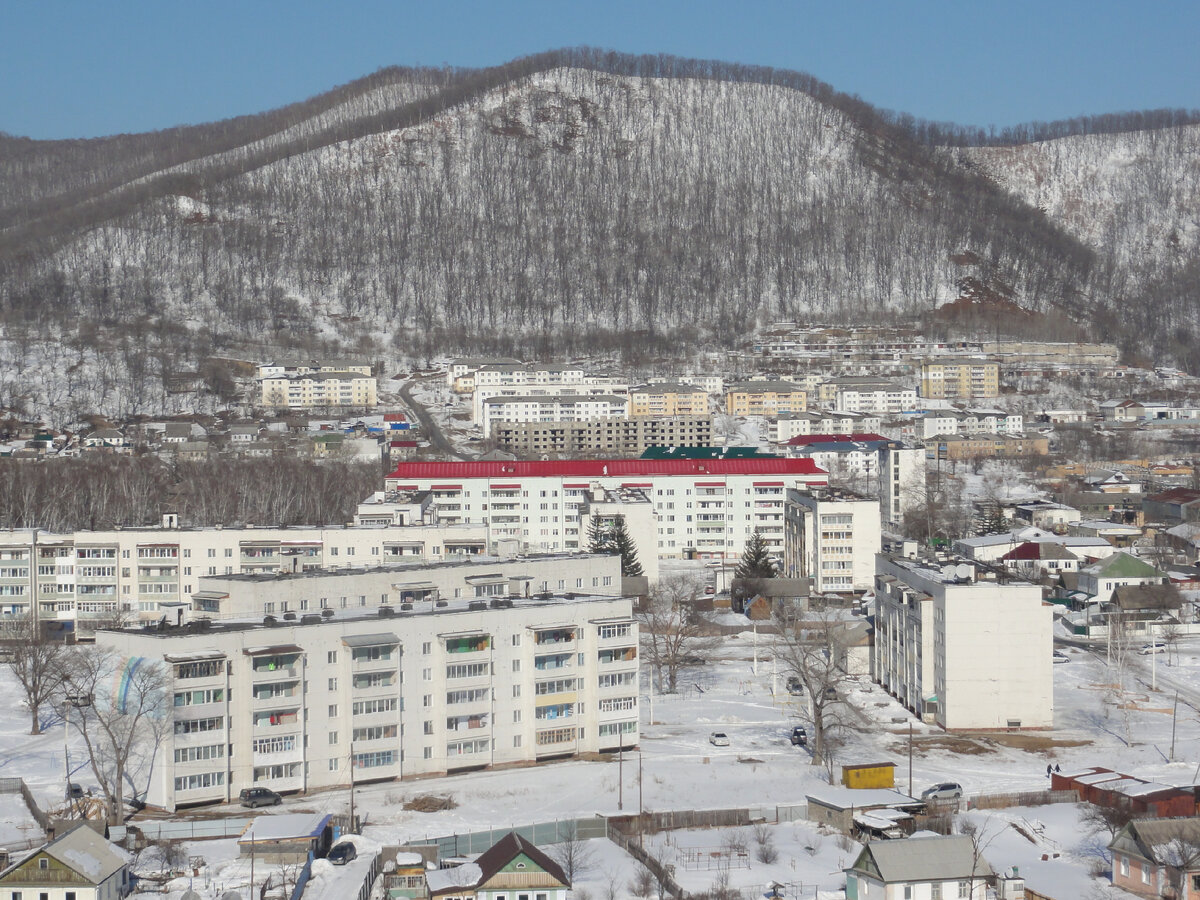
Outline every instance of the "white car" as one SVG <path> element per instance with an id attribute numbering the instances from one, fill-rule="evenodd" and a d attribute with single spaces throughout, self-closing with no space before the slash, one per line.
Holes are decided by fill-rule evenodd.
<path id="1" fill-rule="evenodd" d="M 1144 645 L 1138 652 L 1142 655 L 1151 655 L 1166 652 L 1167 648 L 1166 643 L 1159 641 Z"/>
<path id="2" fill-rule="evenodd" d="M 712 745 L 722 747 L 730 746 L 729 737 L 723 732 L 715 731 L 710 733 L 709 740 Z"/>
<path id="3" fill-rule="evenodd" d="M 1070 657 L 1065 652 L 1058 650 L 1054 650 L 1052 659 L 1054 664 L 1070 663 Z"/>

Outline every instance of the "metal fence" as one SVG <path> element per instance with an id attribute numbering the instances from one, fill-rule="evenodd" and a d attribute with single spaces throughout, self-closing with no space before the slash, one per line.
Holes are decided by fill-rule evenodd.
<path id="1" fill-rule="evenodd" d="M 137 828 L 147 840 L 194 840 L 226 838 L 240 836 L 245 829 L 253 820 L 249 818 L 211 819 L 179 821 L 138 820 L 128 824 Z"/>
<path id="2" fill-rule="evenodd" d="M 548 822 L 431 838 L 417 843 L 436 844 L 441 857 L 466 855 L 484 852 L 511 830 L 538 846 L 559 843 L 567 839 L 580 839 L 605 838 L 610 836 L 606 820 L 600 817 L 578 819 L 567 819 Z"/>

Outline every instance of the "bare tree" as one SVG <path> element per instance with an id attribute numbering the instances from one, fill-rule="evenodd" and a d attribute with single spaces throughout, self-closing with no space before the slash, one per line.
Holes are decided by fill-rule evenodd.
<path id="1" fill-rule="evenodd" d="M 755 856 L 758 861 L 765 864 L 772 864 L 778 860 L 778 850 L 774 842 L 774 835 L 770 827 L 764 823 L 754 825 L 753 835 L 755 843 Z"/>
<path id="2" fill-rule="evenodd" d="M 580 836 L 577 821 L 573 820 L 560 826 L 559 834 L 560 840 L 551 848 L 550 855 L 559 863 L 570 882 L 574 883 L 578 877 L 584 875 L 592 866 L 595 856 L 594 848 L 590 846 L 587 839 Z"/>
<path id="3" fill-rule="evenodd" d="M 1111 840 L 1135 815 L 1129 803 L 1105 804 L 1089 803 L 1084 804 L 1080 814 L 1080 822 L 1091 832 L 1105 832 Z"/>
<path id="4" fill-rule="evenodd" d="M 838 665 L 838 644 L 835 637 L 842 623 L 831 610 L 822 610 L 796 622 L 788 622 L 778 618 L 779 633 L 776 639 L 776 658 L 782 666 L 785 674 L 799 681 L 809 702 L 813 728 L 811 747 L 813 765 L 825 765 L 832 775 L 832 759 L 839 742 L 835 733 L 841 722 L 835 711 L 838 702 L 837 687 L 844 675 Z"/>
<path id="5" fill-rule="evenodd" d="M 695 607 L 704 587 L 699 579 L 687 575 L 661 578 L 648 598 L 641 603 L 638 617 L 643 655 L 649 661 L 662 690 L 673 694 L 677 689 L 679 671 L 691 657 L 697 657 L 711 652 L 719 644 L 719 638 L 714 632 L 710 619 Z"/>
<path id="6" fill-rule="evenodd" d="M 168 680 L 162 665 L 146 658 L 127 658 L 111 650 L 92 646 L 75 648 L 67 661 L 65 678 L 59 690 L 64 698 L 87 696 L 92 701 L 71 718 L 71 724 L 83 739 L 94 776 L 109 805 L 109 821 L 114 824 L 124 823 L 126 789 L 146 783 L 153 765 L 154 756 L 168 725 L 171 706 L 166 692 Z"/>
<path id="7" fill-rule="evenodd" d="M 4 624 L 3 637 L 6 652 L 5 663 L 13 673 L 21 687 L 24 697 L 23 701 L 31 716 L 31 734 L 41 734 L 40 709 L 56 697 L 67 674 L 65 662 L 68 651 L 62 642 L 48 639 L 33 615 L 29 613 Z"/>

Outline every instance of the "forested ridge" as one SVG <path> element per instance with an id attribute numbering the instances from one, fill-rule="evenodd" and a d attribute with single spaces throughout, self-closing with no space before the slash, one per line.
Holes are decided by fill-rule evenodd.
<path id="1" fill-rule="evenodd" d="M 210 353 L 342 348 L 390 358 L 508 347 L 523 353 L 575 353 L 635 342 L 642 348 L 737 344 L 758 323 L 772 319 L 866 320 L 884 314 L 923 313 L 959 296 L 1002 297 L 1031 310 L 1069 314 L 1102 338 L 1187 365 L 1198 301 L 1194 286 L 1196 114 L 1173 110 L 1101 116 L 988 133 L 882 112 L 803 73 L 666 57 L 636 57 L 581 49 L 549 52 L 484 70 L 390 69 L 284 109 L 214 124 L 87 141 L 38 142 L 0 136 L 0 306 L 8 366 L 42 373 L 33 381 L 4 376 L 0 405 L 43 407 L 48 401 L 46 337 L 72 348 L 50 365 L 90 379 L 69 396 L 99 397 L 118 415 L 139 396 L 159 396 L 169 368 L 193 368 Z M 1087 229 L 1067 216 L 1079 203 L 1050 204 L 1005 165 L 1072 143 L 1139 147 L 1138 177 L 1124 180 L 1112 165 Z M 1125 203 L 1124 191 L 1151 205 L 1152 224 L 1135 232 L 1130 214 L 1108 229 L 1096 224 Z M 1076 178 L 1072 197 L 1088 192 L 1070 158 L 1032 180 Z M 94 373 L 106 364 L 119 385 L 103 388 Z M 1130 330 L 1127 310 L 1153 308 Z"/>

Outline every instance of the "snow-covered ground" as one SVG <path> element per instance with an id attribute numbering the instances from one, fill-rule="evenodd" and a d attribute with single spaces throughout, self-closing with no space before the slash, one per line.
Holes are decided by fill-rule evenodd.
<path id="1" fill-rule="evenodd" d="M 678 695 L 642 696 L 642 748 L 622 760 L 566 762 L 512 770 L 475 772 L 444 778 L 357 787 L 356 809 L 366 817 L 365 840 L 385 844 L 583 816 L 645 810 L 697 809 L 804 804 L 806 793 L 826 782 L 825 770 L 787 740 L 792 723 L 808 721 L 802 702 L 782 691 L 784 679 L 771 658 L 769 638 L 747 631 L 728 637 L 710 664 L 689 668 Z M 1134 659 L 1125 708 L 1113 706 L 1112 677 L 1101 656 L 1071 647 L 1069 663 L 1055 666 L 1056 727 L 1052 732 L 978 737 L 950 736 L 914 722 L 912 786 L 917 793 L 933 781 L 956 780 L 971 794 L 1045 789 L 1047 763 L 1069 770 L 1098 764 L 1166 784 L 1192 785 L 1200 768 L 1200 714 L 1182 701 L 1174 724 L 1174 757 L 1171 752 L 1175 686 L 1186 695 L 1200 691 L 1200 639 L 1186 639 L 1176 659 L 1157 658 L 1158 693 L 1137 682 L 1150 679 L 1151 659 Z M 1031 886 L 1057 898 L 1084 897 L 1096 843 L 1079 824 L 1075 805 L 971 813 L 969 817 L 993 840 L 986 854 L 996 867 L 1019 866 Z M 855 847 L 800 821 L 772 827 L 780 859 L 771 866 L 755 862 L 752 836 L 748 868 L 729 868 L 730 885 L 749 890 L 773 881 L 805 885 L 805 896 L 841 886 L 841 868 L 853 861 Z M 845 744 L 838 754 L 838 764 L 885 760 L 896 763 L 897 788 L 908 790 L 908 714 L 878 687 L 861 678 L 841 685 Z M 46 808 L 63 806 L 63 728 L 51 719 L 46 735 L 31 737 L 12 675 L 0 669 L 0 699 L 12 713 L 0 722 L 0 775 L 24 777 Z M 631 858 L 606 842 L 595 842 L 597 861 L 580 882 L 594 897 L 607 897 L 609 876 L 616 877 L 623 897 L 638 868 Z M 346 812 L 348 793 L 337 791 L 287 799 L 278 812 Z M 655 836 L 668 856 L 682 847 L 719 848 L 728 829 Z M 452 797 L 457 806 L 434 814 L 403 810 L 404 802 L 431 792 Z M 687 890 L 707 889 L 719 873 L 714 869 L 688 868 L 681 856 L 676 873 Z M 227 885 L 239 878 L 239 863 L 231 862 L 200 880 Z M 1013 821 L 1041 822 L 1036 845 L 1010 827 Z M 220 854 L 221 841 L 196 842 L 190 851 L 212 861 Z M 17 819 L 4 825 L 3 840 L 19 843 L 28 831 Z M 729 747 L 712 747 L 707 736 L 716 729 L 729 735 Z M 72 777 L 85 786 L 95 782 L 85 769 Z M 72 767 L 84 761 L 82 747 L 72 746 Z M 229 815 L 245 815 L 241 807 L 230 806 Z"/>

